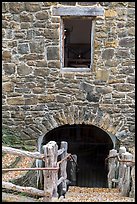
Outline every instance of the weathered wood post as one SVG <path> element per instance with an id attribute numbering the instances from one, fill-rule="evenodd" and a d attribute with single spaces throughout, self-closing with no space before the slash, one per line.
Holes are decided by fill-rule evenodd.
<path id="1" fill-rule="evenodd" d="M 118 188 L 120 191 L 121 188 L 123 175 L 124 169 L 124 163 L 123 162 L 119 162 L 119 166 L 118 170 L 119 168 L 118 175 Z M 122 159 L 122 154 L 126 152 L 126 148 L 123 146 L 122 145 L 119 149 L 119 155 L 118 153 L 119 159 Z"/>
<path id="2" fill-rule="evenodd" d="M 44 191 L 45 195 L 44 200 L 46 202 L 52 202 L 52 197 L 55 196 L 53 197 L 57 196 L 57 178 L 58 170 L 45 170 L 43 171 L 44 177 Z M 57 169 L 57 158 L 58 146 L 55 141 L 50 141 L 49 143 L 43 146 L 44 153 L 45 159 L 45 167 L 56 167 Z"/>
<path id="3" fill-rule="evenodd" d="M 74 158 L 70 160 L 71 164 L 70 173 L 71 177 L 71 181 L 74 183 L 72 184 L 76 184 L 77 174 L 77 165 L 76 167 L 77 161 L 77 155 L 73 154 L 72 157 Z"/>
<path id="4" fill-rule="evenodd" d="M 63 195 L 64 194 L 65 194 L 67 190 L 67 179 L 66 181 L 67 177 L 67 173 L 66 169 L 67 165 L 67 160 L 64 160 L 60 165 L 60 176 L 64 178 L 61 185 Z M 65 157 L 67 156 L 68 143 L 64 141 L 61 142 L 61 148 L 60 146 L 61 149 L 64 148 L 64 150 L 62 154 L 61 155 L 61 160 Z"/>
<path id="5" fill-rule="evenodd" d="M 124 162 L 123 175 L 121 185 L 120 192 L 121 190 L 121 195 L 123 196 L 127 196 L 129 195 L 131 180 L 131 163 L 129 162 Z M 122 159 L 126 161 L 126 160 L 128 161 L 132 161 L 132 154 L 128 152 L 126 152 L 122 154 Z"/>
<path id="6" fill-rule="evenodd" d="M 129 194 L 130 197 L 135 197 L 135 165 L 131 167 L 131 190 Z"/>
<path id="7" fill-rule="evenodd" d="M 109 151 L 109 157 L 111 157 L 113 158 L 109 158 L 108 165 L 109 172 L 108 173 L 108 177 L 107 175 L 108 179 L 108 187 L 111 188 L 113 187 L 113 183 L 115 183 L 112 181 L 116 179 L 117 163 L 117 150 L 113 149 Z"/>
<path id="8" fill-rule="evenodd" d="M 131 190 L 129 194 L 130 197 L 134 197 L 135 199 L 135 151 L 133 154 L 133 161 L 132 159 L 133 162 L 131 168 Z"/>

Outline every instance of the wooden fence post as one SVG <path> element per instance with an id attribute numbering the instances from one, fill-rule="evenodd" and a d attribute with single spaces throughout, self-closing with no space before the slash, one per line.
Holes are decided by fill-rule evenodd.
<path id="1" fill-rule="evenodd" d="M 108 177 L 107 175 L 108 179 L 108 187 L 111 188 L 113 187 L 113 180 L 117 179 L 116 178 L 117 164 L 117 156 L 116 158 L 117 154 L 117 150 L 113 149 L 109 151 L 109 157 L 113 157 L 111 158 L 109 158 L 108 165 L 109 172 L 108 173 Z"/>
<path id="2" fill-rule="evenodd" d="M 135 151 L 131 154 L 133 154 L 133 158 L 132 161 L 134 162 L 131 167 L 131 189 L 129 195 L 129 197 L 131 197 L 135 198 Z"/>
<path id="3" fill-rule="evenodd" d="M 120 192 L 121 190 L 121 195 L 123 196 L 127 196 L 129 195 L 131 180 L 131 168 L 130 164 L 131 166 L 130 162 L 124 162 L 123 174 L 122 178 L 121 187 Z M 122 159 L 126 161 L 126 160 L 128 161 L 132 161 L 132 154 L 128 152 L 126 152 L 122 154 Z"/>
<path id="4" fill-rule="evenodd" d="M 58 176 L 57 178 L 58 171 L 57 171 L 45 170 L 47 171 L 43 171 L 44 177 L 44 191 L 45 195 L 44 200 L 46 202 L 52 202 L 52 198 L 53 196 L 57 196 L 57 180 Z M 55 141 L 50 141 L 49 143 L 43 146 L 44 153 L 45 159 L 45 167 L 57 167 L 57 157 L 58 147 Z"/>
<path id="5" fill-rule="evenodd" d="M 119 191 L 121 188 L 123 175 L 124 169 L 124 163 L 123 162 L 119 162 L 118 176 L 118 187 Z M 122 154 L 126 152 L 126 148 L 123 146 L 122 145 L 119 149 L 119 158 L 122 159 Z"/>
<path id="6" fill-rule="evenodd" d="M 74 158 L 70 160 L 71 164 L 70 175 L 71 173 L 71 180 L 76 186 L 76 181 L 77 177 L 76 179 L 77 175 L 77 165 L 76 167 L 77 161 L 77 155 L 73 154 L 72 157 Z M 74 163 L 74 161 L 75 161 L 75 162 Z"/>
<path id="7" fill-rule="evenodd" d="M 64 178 L 61 184 L 62 192 L 62 194 L 65 194 L 67 190 L 67 179 L 66 181 L 67 177 L 67 173 L 66 170 L 67 164 L 67 160 L 64 160 L 60 165 L 60 176 Z M 60 146 L 61 149 L 64 148 L 64 151 L 61 155 L 61 161 L 65 156 L 66 158 L 68 146 L 68 143 L 64 141 L 61 142 L 61 148 Z"/>
<path id="8" fill-rule="evenodd" d="M 130 197 L 134 197 L 135 199 L 135 165 L 131 167 L 131 190 L 129 194 Z"/>

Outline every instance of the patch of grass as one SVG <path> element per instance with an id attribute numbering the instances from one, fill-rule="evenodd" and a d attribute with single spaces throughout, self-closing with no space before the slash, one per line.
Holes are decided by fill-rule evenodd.
<path id="1" fill-rule="evenodd" d="M 2 144 L 5 145 L 12 147 L 13 146 L 16 144 L 21 144 L 22 142 L 19 136 L 15 135 L 16 134 L 6 129 L 5 129 L 3 130 L 2 131 Z"/>
<path id="2" fill-rule="evenodd" d="M 30 145 L 28 145 L 24 142 L 26 142 L 26 140 L 22 140 L 24 139 L 18 134 L 10 131 L 11 130 L 3 129 L 2 132 L 2 145 L 11 147 L 24 150 L 29 151 L 34 151 L 36 150 L 36 146 L 33 144 L 32 146 L 30 141 Z"/>

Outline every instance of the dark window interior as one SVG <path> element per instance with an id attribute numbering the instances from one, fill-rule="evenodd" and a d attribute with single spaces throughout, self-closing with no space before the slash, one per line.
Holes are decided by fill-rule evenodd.
<path id="1" fill-rule="evenodd" d="M 78 163 L 76 175 L 76 182 L 72 182 L 72 185 L 84 187 L 107 187 L 107 177 L 108 169 L 106 164 L 105 166 L 105 159 L 108 155 L 109 154 L 109 150 L 113 148 L 113 144 L 108 134 L 101 129 L 95 126 L 91 125 L 84 125 L 80 124 L 82 125 L 67 125 L 61 126 L 52 130 L 46 134 L 43 140 L 43 144 L 45 144 L 50 141 L 56 141 L 60 149 L 60 142 L 63 141 L 67 141 L 68 143 L 68 153 L 75 154 L 77 155 L 77 163 Z M 70 172 L 70 170 L 68 166 L 67 172 L 69 178 Z M 69 167 L 69 162 L 68 165 Z"/>
<path id="2" fill-rule="evenodd" d="M 91 29 L 92 23 L 91 19 L 79 19 L 66 19 L 68 18 L 64 19 L 64 65 L 65 67 L 82 68 L 90 68 L 91 56 Z"/>

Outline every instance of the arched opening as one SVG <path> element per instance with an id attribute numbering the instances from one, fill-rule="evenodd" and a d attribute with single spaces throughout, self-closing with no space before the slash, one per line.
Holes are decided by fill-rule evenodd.
<path id="1" fill-rule="evenodd" d="M 44 136 L 42 144 L 44 145 L 45 144 L 50 141 L 56 141 L 60 149 L 60 142 L 63 141 L 67 141 L 68 143 L 68 153 L 75 154 L 77 155 L 78 170 L 76 174 L 76 181 L 74 184 L 72 181 L 72 185 L 83 187 L 107 187 L 107 177 L 108 169 L 106 164 L 105 163 L 105 159 L 108 155 L 109 154 L 109 150 L 113 148 L 113 143 L 110 137 L 106 132 L 99 128 L 93 125 L 87 125 L 81 124 L 77 125 L 73 124 L 75 125 L 64 125 L 56 128 L 50 131 Z M 67 169 L 69 175 L 69 169 Z"/>

